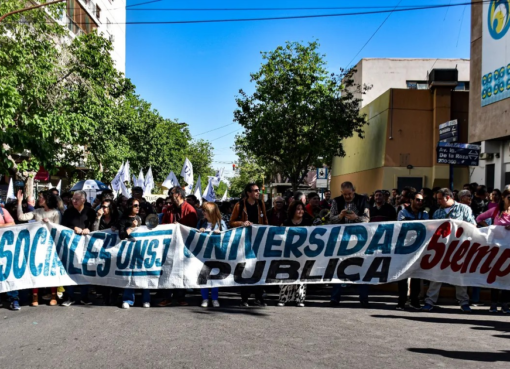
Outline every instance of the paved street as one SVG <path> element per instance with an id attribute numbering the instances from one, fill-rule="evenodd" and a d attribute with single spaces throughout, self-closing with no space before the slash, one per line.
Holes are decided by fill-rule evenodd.
<path id="1" fill-rule="evenodd" d="M 446 305 L 435 313 L 400 312 L 394 310 L 394 296 L 378 296 L 373 298 L 373 307 L 368 310 L 359 309 L 354 296 L 347 296 L 347 300 L 338 308 L 330 308 L 325 296 L 310 296 L 311 300 L 306 308 L 289 307 L 279 308 L 275 306 L 274 295 L 270 295 L 270 306 L 266 308 L 238 308 L 234 294 L 223 293 L 222 309 L 204 309 L 197 306 L 142 309 L 138 306 L 125 311 L 115 307 L 93 306 L 52 307 L 41 305 L 36 308 L 24 306 L 19 313 L 0 308 L 0 360 L 2 368 L 51 367 L 110 368 L 114 367 L 135 368 L 143 367 L 202 368 L 328 368 L 336 367 L 363 368 L 422 368 L 426 367 L 459 368 L 508 368 L 510 360 L 510 316 L 487 314 L 487 307 L 475 308 L 476 313 L 470 316 L 460 314 L 456 305 Z M 189 298 L 190 303 L 199 304 L 201 298 L 196 295 Z"/>

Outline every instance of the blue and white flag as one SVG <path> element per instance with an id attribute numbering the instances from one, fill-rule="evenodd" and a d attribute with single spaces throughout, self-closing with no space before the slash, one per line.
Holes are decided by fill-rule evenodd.
<path id="1" fill-rule="evenodd" d="M 186 158 L 180 175 L 189 186 L 193 185 L 193 170 L 192 163 L 188 160 L 190 159 Z"/>
<path id="2" fill-rule="evenodd" d="M 213 184 L 211 179 L 210 178 L 207 186 L 202 197 L 205 200 L 210 202 L 214 202 L 216 199 L 216 195 L 215 193 Z"/>
<path id="3" fill-rule="evenodd" d="M 197 182 L 195 186 L 195 189 L 193 194 L 198 200 L 201 205 L 202 203 L 201 186 L 201 176 L 199 175 Z"/>
<path id="4" fill-rule="evenodd" d="M 174 172 L 172 170 L 168 176 L 167 176 L 165 180 L 162 184 L 162 187 L 168 188 L 169 189 L 179 185 L 180 188 L 180 185 L 176 176 Z"/>

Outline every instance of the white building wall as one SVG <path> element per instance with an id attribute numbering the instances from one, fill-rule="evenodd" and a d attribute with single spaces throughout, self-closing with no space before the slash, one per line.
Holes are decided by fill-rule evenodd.
<path id="1" fill-rule="evenodd" d="M 510 140 L 492 140 L 490 141 L 481 141 L 481 152 L 484 153 L 494 154 L 493 159 L 483 160 L 479 160 L 479 167 L 471 167 L 472 171 L 470 181 L 480 184 L 486 184 L 486 175 L 487 165 L 495 164 L 494 188 L 503 189 L 506 185 L 510 185 L 510 181 L 507 180 L 510 175 Z"/>
<path id="2" fill-rule="evenodd" d="M 459 69 L 459 81 L 468 82 L 470 75 L 470 63 L 469 59 L 416 59 L 384 58 L 364 58 L 359 61 L 355 68 L 357 71 L 354 77 L 355 82 L 364 85 L 372 86 L 373 87 L 362 96 L 362 106 L 367 105 L 389 89 L 392 88 L 407 88 L 407 81 L 427 81 L 429 73 L 432 69 L 455 68 Z"/>

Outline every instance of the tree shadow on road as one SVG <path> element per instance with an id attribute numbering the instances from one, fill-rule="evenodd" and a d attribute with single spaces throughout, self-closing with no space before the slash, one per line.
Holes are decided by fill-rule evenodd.
<path id="1" fill-rule="evenodd" d="M 442 356 L 446 358 L 462 360 L 466 361 L 489 362 L 510 362 L 510 351 L 491 352 L 487 352 L 457 351 L 443 350 L 439 349 L 425 348 L 408 348 L 407 350 L 414 353 L 419 353 L 429 355 L 437 355 Z"/>

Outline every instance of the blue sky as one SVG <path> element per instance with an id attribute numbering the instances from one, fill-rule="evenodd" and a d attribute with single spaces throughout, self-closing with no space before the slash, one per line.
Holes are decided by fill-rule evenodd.
<path id="1" fill-rule="evenodd" d="M 236 161 L 231 149 L 236 135 L 242 128 L 233 122 L 233 112 L 236 108 L 235 97 L 241 88 L 248 92 L 254 91 L 250 80 L 250 73 L 257 71 L 261 63 L 260 51 L 270 51 L 288 41 L 309 41 L 318 39 L 330 70 L 335 72 L 349 63 L 388 15 L 382 14 L 306 19 L 199 24 L 127 25 L 126 75 L 134 82 L 141 97 L 150 102 L 165 117 L 187 122 L 193 136 L 210 140 L 214 148 L 214 168 L 225 167 L 227 176 L 232 176 L 232 165 L 220 163 Z M 354 60 L 353 65 L 364 57 L 469 58 L 470 36 L 470 7 L 465 6 L 408 12 L 395 12 Z M 187 1 L 164 0 L 127 9 L 197 8 L 330 7 L 408 6 L 464 3 L 468 0 L 404 0 L 354 1 L 348 0 L 316 1 Z M 339 9 L 337 10 L 235 11 L 159 11 L 127 10 L 127 22 L 249 18 L 370 11 L 375 9 Z M 127 0 L 128 6 L 149 0 Z M 229 126 L 204 134 L 203 133 L 228 124 Z"/>

